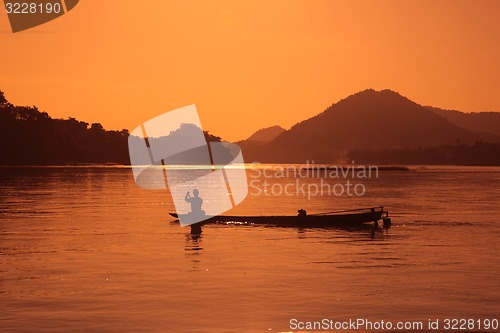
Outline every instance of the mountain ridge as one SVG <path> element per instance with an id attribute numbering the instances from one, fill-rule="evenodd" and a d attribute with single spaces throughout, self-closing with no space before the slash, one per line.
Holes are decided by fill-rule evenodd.
<path id="1" fill-rule="evenodd" d="M 286 130 L 280 126 L 276 125 L 273 126 L 264 128 L 258 130 L 245 140 L 262 142 L 266 143 L 271 141 Z"/>
<path id="2" fill-rule="evenodd" d="M 282 133 L 266 145 L 261 145 L 257 148 L 247 141 L 242 145 L 248 152 L 249 159 L 265 162 L 297 163 L 312 160 L 328 162 L 341 162 L 345 161 L 348 151 L 363 149 L 378 149 L 407 148 L 423 146 L 438 146 L 461 142 L 467 144 L 472 144 L 477 141 L 500 142 L 500 136 L 488 133 L 477 133 L 461 128 L 428 108 L 421 105 L 398 93 L 388 89 L 377 91 L 373 89 L 367 89 L 351 95 L 333 104 L 320 113 L 296 124 L 287 131 Z"/>
<path id="3" fill-rule="evenodd" d="M 457 110 L 450 110 L 429 106 L 426 107 L 458 126 L 471 131 L 488 133 L 496 135 L 500 135 L 500 112 L 494 112 L 490 111 L 482 112 L 472 112 L 468 113 Z"/>

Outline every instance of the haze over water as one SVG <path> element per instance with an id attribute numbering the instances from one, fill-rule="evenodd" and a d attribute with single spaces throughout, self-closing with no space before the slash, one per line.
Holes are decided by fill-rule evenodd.
<path id="1" fill-rule="evenodd" d="M 388 232 L 372 234 L 371 230 L 305 229 L 231 225 L 205 226 L 201 235 L 190 235 L 190 228 L 182 228 L 167 214 L 174 209 L 167 192 L 142 190 L 135 185 L 130 168 L 1 168 L 0 176 L 0 331 L 5 332 L 272 332 L 289 331 L 289 319 L 318 320 L 325 318 L 340 320 L 361 318 L 390 321 L 421 320 L 426 322 L 430 318 L 498 318 L 500 299 L 499 267 L 500 205 L 500 167 L 441 167 L 415 168 L 412 172 L 380 171 L 378 178 L 362 180 L 367 189 L 363 197 L 316 196 L 308 200 L 303 196 L 249 196 L 242 205 L 227 214 L 267 215 L 295 215 L 298 208 L 304 208 L 310 213 L 383 205 L 390 211 L 393 225 Z M 270 179 L 274 183 L 285 184 L 296 179 Z M 300 179 L 316 183 L 319 179 Z"/>

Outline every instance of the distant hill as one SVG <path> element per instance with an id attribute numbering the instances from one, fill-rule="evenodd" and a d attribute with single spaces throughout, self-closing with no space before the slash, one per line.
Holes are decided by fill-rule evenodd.
<path id="1" fill-rule="evenodd" d="M 273 126 L 267 128 L 261 129 L 256 132 L 246 139 L 238 142 L 237 143 L 240 147 L 244 155 L 245 161 L 263 161 L 263 154 L 266 149 L 266 145 L 280 135 L 287 131 L 279 126 Z"/>
<path id="2" fill-rule="evenodd" d="M 458 142 L 465 144 L 473 144 L 477 141 L 494 142 L 500 142 L 500 137 L 487 133 L 478 133 L 460 127 L 432 111 L 428 108 L 420 105 L 397 93 L 390 90 L 377 91 L 369 89 L 350 96 L 334 104 L 318 115 L 294 125 L 291 129 L 283 133 L 264 146 L 260 144 L 258 148 L 249 146 L 248 141 L 243 149 L 246 160 L 253 160 L 265 162 L 303 163 L 309 160 L 332 163 L 346 161 L 349 151 L 359 150 L 400 149 L 423 146 L 427 147 L 454 144 Z"/>
<path id="3" fill-rule="evenodd" d="M 471 131 L 488 133 L 496 135 L 500 135 L 500 112 L 480 112 L 466 113 L 455 110 L 446 110 L 434 107 L 428 106 L 429 109 L 456 125 L 467 130 Z"/>
<path id="4" fill-rule="evenodd" d="M 265 143 L 267 143 L 271 141 L 281 134 L 286 131 L 285 129 L 279 126 L 275 125 L 275 126 L 264 128 L 257 131 L 247 139 L 245 140 L 250 141 L 255 141 Z"/>

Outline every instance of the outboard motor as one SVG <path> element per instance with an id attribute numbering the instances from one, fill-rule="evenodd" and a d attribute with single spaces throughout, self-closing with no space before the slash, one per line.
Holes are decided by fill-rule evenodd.
<path id="1" fill-rule="evenodd" d="M 391 224 L 391 219 L 389 217 L 388 212 L 387 212 L 385 217 L 383 219 L 383 224 L 384 228 L 390 228 L 390 227 L 392 223 Z"/>
<path id="2" fill-rule="evenodd" d="M 301 217 L 305 217 L 307 214 L 306 210 L 302 209 L 298 210 L 298 216 Z"/>

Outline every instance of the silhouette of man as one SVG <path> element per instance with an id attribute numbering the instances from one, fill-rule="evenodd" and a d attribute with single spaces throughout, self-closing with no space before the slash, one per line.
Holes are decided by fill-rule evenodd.
<path id="1" fill-rule="evenodd" d="M 206 213 L 201 209 L 201 207 L 203 203 L 203 199 L 199 197 L 199 192 L 197 189 L 193 189 L 193 197 L 191 196 L 189 191 L 187 192 L 185 197 L 185 201 L 190 203 L 191 205 L 191 212 L 188 214 L 203 215 Z"/>

